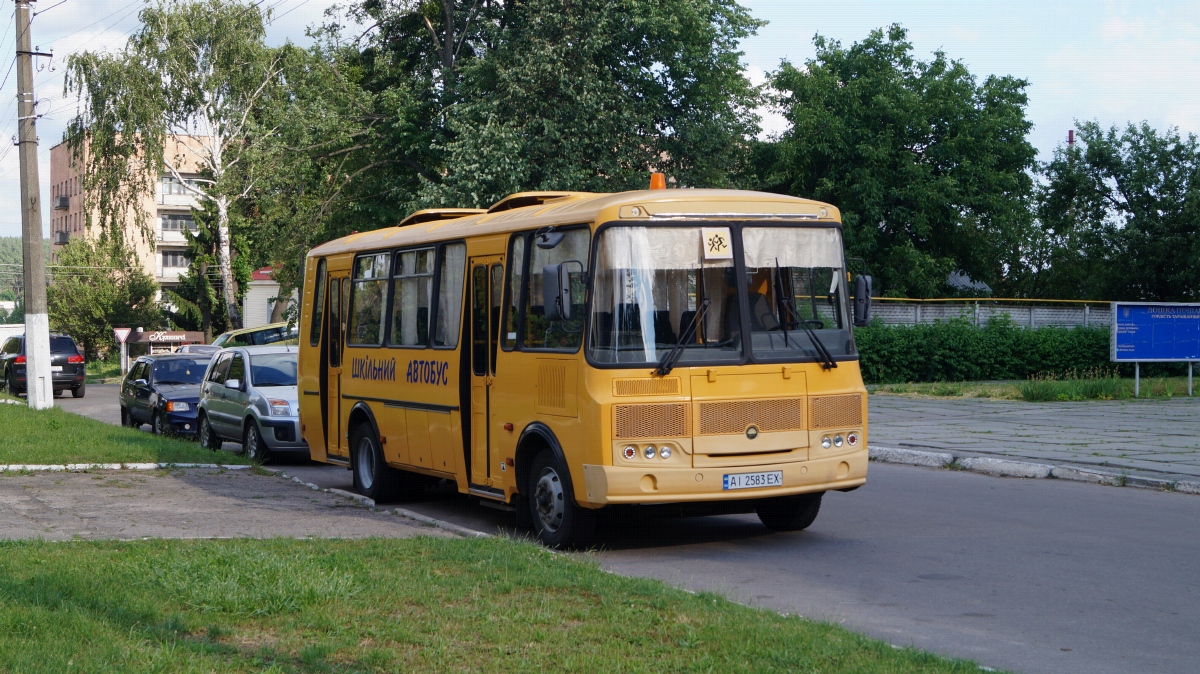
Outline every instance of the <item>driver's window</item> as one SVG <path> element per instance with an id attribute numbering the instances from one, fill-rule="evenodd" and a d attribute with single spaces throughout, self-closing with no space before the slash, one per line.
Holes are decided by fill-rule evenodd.
<path id="1" fill-rule="evenodd" d="M 586 292 L 585 280 L 589 262 L 590 231 L 585 227 L 564 231 L 564 239 L 555 248 L 547 249 L 531 246 L 529 272 L 526 287 L 526 307 L 522 348 L 529 349 L 576 350 L 582 344 L 584 307 Z M 563 321 L 550 321 L 546 317 L 543 301 L 543 270 L 545 266 L 568 263 L 571 285 L 571 305 L 570 319 Z"/>

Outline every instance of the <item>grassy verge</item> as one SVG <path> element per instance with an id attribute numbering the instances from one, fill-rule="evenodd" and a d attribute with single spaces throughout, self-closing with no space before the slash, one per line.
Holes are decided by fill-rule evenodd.
<path id="1" fill-rule="evenodd" d="M 94 361 L 86 363 L 86 375 L 88 383 L 102 383 L 107 380 L 116 379 L 121 377 L 119 358 L 111 358 L 107 360 Z"/>
<path id="2" fill-rule="evenodd" d="M 0 542 L 0 667 L 6 671 L 321 672 L 563 671 L 876 672 L 976 672 L 976 666 L 882 643 L 834 626 L 745 607 L 709 594 L 690 594 L 653 581 L 606 574 L 596 565 L 509 540 L 421 539 L 400 540 L 147 541 L 98 543 Z"/>
<path id="3" fill-rule="evenodd" d="M 950 398 L 956 397 L 1019 400 L 1034 402 L 1132 399 L 1134 395 L 1134 380 L 1130 378 L 1108 377 L 1061 377 L 1039 376 L 1025 381 L 1011 382 L 943 382 L 888 384 L 871 387 L 872 393 L 917 397 Z M 1140 398 L 1168 399 L 1187 396 L 1187 377 L 1156 377 L 1141 379 Z M 1196 381 L 1194 393 L 1200 394 L 1200 381 Z"/>
<path id="4" fill-rule="evenodd" d="M 249 463 L 242 456 L 225 452 L 217 453 L 200 448 L 195 442 L 158 436 L 132 429 L 114 426 L 67 412 L 58 407 L 42 411 L 30 410 L 22 398 L 19 404 L 0 404 L 0 464 L 131 463 L 140 462 L 191 463 L 221 463 L 236 464 Z"/>

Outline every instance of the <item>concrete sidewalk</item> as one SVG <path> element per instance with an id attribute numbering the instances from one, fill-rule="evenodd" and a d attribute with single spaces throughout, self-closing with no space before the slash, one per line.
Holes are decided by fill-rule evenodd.
<path id="1" fill-rule="evenodd" d="M 868 398 L 870 446 L 949 453 L 957 457 L 986 457 L 1089 469 L 1131 476 L 1194 481 L 1200 478 L 1200 397 L 1171 399 L 1032 403 L 1016 401 L 967 398 L 932 399 L 873 394 Z"/>

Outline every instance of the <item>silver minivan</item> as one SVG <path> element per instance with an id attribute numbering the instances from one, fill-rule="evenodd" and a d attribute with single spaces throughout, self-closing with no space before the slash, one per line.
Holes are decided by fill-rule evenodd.
<path id="1" fill-rule="evenodd" d="M 297 371 L 298 346 L 252 346 L 224 349 L 212 359 L 201 385 L 197 424 L 199 440 L 202 446 L 215 450 L 220 449 L 225 440 L 242 443 L 244 453 L 251 458 L 265 463 L 275 453 L 291 453 L 308 457 L 308 447 L 301 434 L 298 412 Z"/>

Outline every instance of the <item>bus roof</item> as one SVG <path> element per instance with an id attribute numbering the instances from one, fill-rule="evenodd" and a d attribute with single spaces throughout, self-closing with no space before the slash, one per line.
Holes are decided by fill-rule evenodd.
<path id="1" fill-rule="evenodd" d="M 527 206 L 418 223 L 357 233 L 325 243 L 311 250 L 308 256 L 320 256 L 356 251 L 404 246 L 490 234 L 505 233 L 552 225 L 563 225 L 622 220 L 631 224 L 684 219 L 710 219 L 739 220 L 756 219 L 840 223 L 840 212 L 832 205 L 785 195 L 751 191 L 704 189 L 667 189 L 595 194 L 560 192 L 561 197 Z"/>

